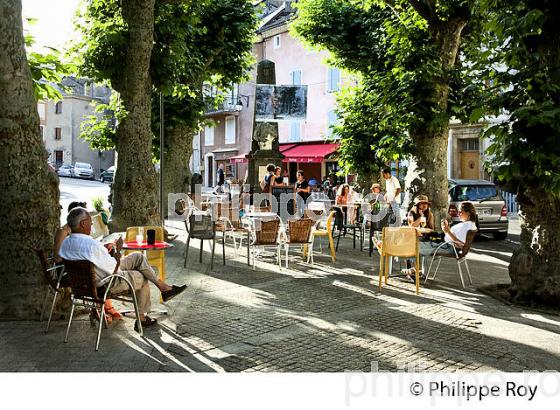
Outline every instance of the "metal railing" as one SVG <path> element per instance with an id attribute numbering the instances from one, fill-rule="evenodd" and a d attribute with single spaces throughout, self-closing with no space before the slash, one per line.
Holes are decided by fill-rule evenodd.
<path id="1" fill-rule="evenodd" d="M 508 214 L 517 214 L 518 210 L 518 205 L 516 199 L 516 194 L 500 190 L 500 194 L 501 194 L 505 201 Z"/>

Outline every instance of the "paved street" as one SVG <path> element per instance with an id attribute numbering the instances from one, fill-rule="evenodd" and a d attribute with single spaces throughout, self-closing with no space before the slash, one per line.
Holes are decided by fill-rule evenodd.
<path id="1" fill-rule="evenodd" d="M 90 209 L 92 209 L 92 199 L 96 197 L 102 197 L 106 205 L 108 205 L 107 198 L 110 191 L 109 184 L 96 181 L 64 177 L 60 177 L 60 182 L 59 186 L 60 190 L 60 203 L 63 208 L 61 211 L 61 223 L 65 223 L 68 205 L 73 201 L 86 201 Z"/>
<path id="2" fill-rule="evenodd" d="M 511 242 L 498 242 L 484 237 L 476 241 L 469 259 L 474 286 L 462 290 L 455 265 L 450 261 L 443 261 L 437 280 L 422 288 L 419 296 L 414 295 L 414 285 L 394 277 L 382 291 L 370 283 L 373 274 L 378 275 L 379 256 L 370 259 L 365 251 L 353 249 L 351 238 L 342 240 L 335 265 L 325 253 L 316 255 L 314 267 L 305 264 L 295 250 L 291 252 L 289 269 L 278 269 L 272 253 L 261 258 L 255 271 L 247 267 L 245 249 L 235 252 L 230 240 L 227 246 L 227 265 L 223 266 L 221 260 L 221 245 L 217 245 L 214 271 L 209 270 L 210 249 L 205 246 L 202 264 L 198 263 L 198 241 L 193 240 L 187 268 L 183 268 L 185 232 L 180 223 L 174 223 L 170 230 L 179 234 L 167 259 L 169 282 L 190 285 L 187 291 L 166 305 L 170 315 L 158 317 L 159 325 L 147 330 L 143 339 L 133 331 L 133 319 L 113 323 L 103 333 L 99 352 L 94 352 L 95 330 L 83 313 L 72 326 L 68 344 L 63 343 L 66 320 L 55 321 L 48 335 L 44 333 L 45 322 L 0 322 L 0 371 L 153 371 L 210 372 L 325 372 L 385 370 L 456 371 L 511 371 L 560 369 L 560 317 L 506 305 L 477 291 L 477 287 L 487 284 L 508 282 L 507 261 L 515 244 Z M 153 305 L 158 306 L 159 298 L 152 285 Z"/>

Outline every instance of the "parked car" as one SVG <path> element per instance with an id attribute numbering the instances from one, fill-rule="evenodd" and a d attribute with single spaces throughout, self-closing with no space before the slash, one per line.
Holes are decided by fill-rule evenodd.
<path id="1" fill-rule="evenodd" d="M 92 164 L 86 163 L 76 162 L 74 165 L 74 176 L 78 178 L 83 178 L 93 180 L 94 178 L 94 171 L 91 165 Z"/>
<path id="2" fill-rule="evenodd" d="M 459 215 L 460 204 L 465 201 L 472 202 L 476 209 L 478 215 L 480 228 L 480 233 L 491 233 L 496 240 L 503 240 L 507 238 L 508 230 L 508 220 L 506 204 L 495 184 L 484 180 L 469 180 L 457 179 L 455 180 L 449 179 L 449 207 L 448 212 L 454 223 L 460 222 Z"/>
<path id="3" fill-rule="evenodd" d="M 116 170 L 116 168 L 115 166 L 111 166 L 106 170 L 101 173 L 100 177 L 100 181 L 103 182 L 108 182 L 112 183 L 114 178 L 114 174 Z"/>
<path id="4" fill-rule="evenodd" d="M 63 164 L 65 165 L 60 166 L 57 171 L 57 174 L 62 177 L 74 177 L 74 168 L 72 165 L 68 164 Z"/>

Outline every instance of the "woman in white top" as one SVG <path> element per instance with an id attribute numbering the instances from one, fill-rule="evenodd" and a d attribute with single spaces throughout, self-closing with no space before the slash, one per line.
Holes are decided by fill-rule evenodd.
<path id="1" fill-rule="evenodd" d="M 445 234 L 444 240 L 447 244 L 447 246 L 442 246 L 439 251 L 441 253 L 455 254 L 453 247 L 458 248 L 462 248 L 464 245 L 469 231 L 474 230 L 478 230 L 478 217 L 474 205 L 469 202 L 462 202 L 459 214 L 461 221 L 462 222 L 451 227 L 449 226 L 448 220 L 443 220 L 441 224 L 442 229 Z M 419 242 L 420 247 L 419 252 L 421 256 L 431 256 L 439 245 L 431 242 Z"/>

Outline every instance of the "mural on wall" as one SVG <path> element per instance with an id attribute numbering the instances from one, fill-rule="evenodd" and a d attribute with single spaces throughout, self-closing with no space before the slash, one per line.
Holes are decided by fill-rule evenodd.
<path id="1" fill-rule="evenodd" d="M 295 121 L 302 121 L 306 119 L 307 109 L 307 86 L 264 85 L 257 85 L 256 92 L 255 121 L 260 122 L 275 122 L 288 120 Z"/>

